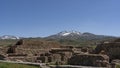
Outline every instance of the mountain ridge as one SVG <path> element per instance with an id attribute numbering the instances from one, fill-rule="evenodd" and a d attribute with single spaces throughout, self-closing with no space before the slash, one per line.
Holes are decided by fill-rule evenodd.
<path id="1" fill-rule="evenodd" d="M 52 35 L 51 35 L 47 37 L 44 38 L 58 39 L 66 38 L 70 39 L 68 38 L 74 38 L 72 39 L 76 38 L 77 39 L 81 37 L 82 39 L 82 37 L 86 37 L 87 39 L 87 37 L 94 38 L 92 37 L 97 38 L 110 37 L 116 37 L 114 36 L 101 35 L 97 35 L 92 33 L 86 32 L 82 33 L 78 31 L 63 31 L 56 34 Z"/>
<path id="2" fill-rule="evenodd" d="M 99 37 L 103 38 L 101 37 L 116 37 L 114 36 L 102 35 L 98 35 L 88 32 L 86 32 L 82 33 L 78 31 L 72 31 L 74 30 L 70 31 L 62 31 L 58 33 L 44 37 L 20 37 L 12 35 L 6 35 L 0 36 L 0 39 L 15 39 L 28 38 L 45 38 L 56 39 L 60 39 L 69 38 L 67 39 L 74 38 L 72 39 L 76 38 L 77 39 L 81 37 L 81 38 L 84 37 L 90 37 L 90 38 L 94 37 L 98 38 L 97 37 L 101 38 Z"/>
<path id="3" fill-rule="evenodd" d="M 99 43 L 105 41 L 110 41 L 117 38 L 118 37 L 112 36 L 102 35 L 98 35 L 91 33 L 87 32 L 83 33 L 76 31 L 68 32 L 70 31 L 62 31 L 64 32 L 60 32 L 56 34 L 48 36 L 49 37 L 44 37 L 45 40 L 51 40 L 60 42 L 61 44 L 68 45 L 79 45 L 77 46 L 82 45 L 96 45 L 94 44 Z"/>
<path id="4" fill-rule="evenodd" d="M 81 46 L 85 45 L 83 46 L 88 45 L 96 45 L 96 43 L 101 43 L 99 42 L 113 40 L 117 38 L 119 38 L 114 36 L 99 35 L 98 35 L 91 33 L 88 32 L 82 33 L 78 31 L 63 31 L 46 37 L 20 37 L 9 35 L 0 36 L 0 40 L 3 41 L 4 41 L 4 43 L 6 43 L 10 44 L 8 45 L 11 45 L 11 43 L 8 43 L 11 39 L 14 40 L 16 40 L 11 42 L 13 42 L 15 43 L 15 42 L 16 41 L 20 39 L 30 39 L 41 40 L 54 41 L 58 42 L 63 45 L 73 45 L 77 46 L 75 45 L 80 46 Z"/>

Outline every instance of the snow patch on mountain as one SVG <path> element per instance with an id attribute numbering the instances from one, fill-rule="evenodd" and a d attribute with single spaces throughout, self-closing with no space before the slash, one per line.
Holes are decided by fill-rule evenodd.
<path id="1" fill-rule="evenodd" d="M 74 35 L 81 35 L 81 33 L 77 31 L 63 31 L 57 34 L 57 35 L 61 36 L 65 36 Z"/>
<path id="2" fill-rule="evenodd" d="M 20 38 L 15 36 L 9 35 L 3 35 L 5 36 L 1 36 L 0 39 L 20 39 Z"/>
<path id="3" fill-rule="evenodd" d="M 66 36 L 72 33 L 65 33 L 63 34 L 62 35 L 62 36 Z"/>

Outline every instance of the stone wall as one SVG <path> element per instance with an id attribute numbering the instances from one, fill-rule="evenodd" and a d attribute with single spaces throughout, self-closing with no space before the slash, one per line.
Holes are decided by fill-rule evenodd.
<path id="1" fill-rule="evenodd" d="M 61 45 L 58 43 L 57 42 L 52 42 L 52 41 L 34 40 L 34 39 L 23 39 L 23 40 L 19 40 L 16 44 L 17 45 L 11 46 L 8 48 L 7 53 L 8 55 L 12 54 L 12 56 L 10 57 L 10 56 L 7 56 L 10 57 L 11 60 L 13 60 L 13 59 L 11 59 L 11 57 L 16 59 L 18 57 L 19 60 L 19 56 L 21 56 L 22 57 L 22 59 L 20 58 L 22 60 L 24 61 L 27 60 L 28 57 L 28 61 L 30 61 L 33 62 L 33 60 L 36 61 L 36 60 L 34 60 L 34 56 L 36 56 L 39 57 L 40 56 L 40 54 L 43 54 L 49 52 L 51 50 L 51 48 L 60 48 Z M 29 58 L 33 59 L 33 60 L 29 60 Z M 27 55 L 27 56 L 23 56 L 23 55 Z M 19 55 L 19 56 L 16 56 L 16 55 Z M 24 59 L 25 58 L 25 59 Z"/>
<path id="2" fill-rule="evenodd" d="M 63 64 L 67 63 L 67 61 L 72 55 L 72 50 L 61 48 L 62 49 L 58 48 L 56 49 L 52 49 L 48 52 L 50 53 L 44 53 L 39 56 L 38 57 L 37 61 L 38 60 L 42 62 L 46 62 L 49 63 L 47 62 L 51 63 L 51 62 Z M 44 57 L 44 58 L 43 59 L 43 57 Z M 46 57 L 46 58 L 45 59 L 45 57 Z"/>
<path id="3" fill-rule="evenodd" d="M 40 52 L 46 52 L 47 49 L 48 51 L 52 48 L 60 48 L 61 45 L 59 43 L 55 42 L 47 41 L 37 40 L 33 40 L 23 39 L 25 40 L 20 40 L 15 44 L 17 45 L 11 46 L 10 46 L 7 53 L 19 53 L 23 54 L 24 53 L 28 54 L 31 53 L 27 51 L 31 51 L 34 55 L 36 52 L 36 54 Z"/>
<path id="4" fill-rule="evenodd" d="M 104 51 L 110 58 L 110 62 L 115 59 L 120 59 L 120 53 L 119 55 L 120 51 L 120 44 L 119 40 L 116 40 L 111 42 L 105 43 L 105 42 L 98 45 L 97 46 L 95 50 L 96 55 L 97 54 L 101 53 L 101 51 Z"/>
<path id="5" fill-rule="evenodd" d="M 106 67 L 109 62 L 109 57 L 105 55 L 91 54 L 77 54 L 79 55 L 75 55 L 71 57 L 68 61 L 70 65 L 75 65 L 88 66 L 93 66 L 102 67 Z"/>

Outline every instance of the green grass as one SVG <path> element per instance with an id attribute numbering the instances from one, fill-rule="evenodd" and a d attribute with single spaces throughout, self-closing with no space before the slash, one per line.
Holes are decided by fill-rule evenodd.
<path id="1" fill-rule="evenodd" d="M 116 65 L 116 68 L 120 68 L 120 65 Z"/>
<path id="2" fill-rule="evenodd" d="M 27 65 L 19 64 L 7 63 L 0 63 L 0 68 L 39 68 L 39 66 L 35 66 Z"/>

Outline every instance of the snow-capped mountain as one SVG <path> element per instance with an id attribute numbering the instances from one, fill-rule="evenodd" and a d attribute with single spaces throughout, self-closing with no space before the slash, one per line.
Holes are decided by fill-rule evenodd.
<path id="1" fill-rule="evenodd" d="M 67 36 L 72 35 L 70 36 L 77 35 L 81 35 L 81 33 L 77 31 L 63 31 L 57 34 L 58 35 L 63 36 Z"/>
<path id="2" fill-rule="evenodd" d="M 82 33 L 78 31 L 64 31 L 57 33 L 53 35 L 51 35 L 47 37 L 43 38 L 46 40 L 52 41 L 56 41 L 64 45 L 71 45 L 80 46 L 78 45 L 82 46 L 86 45 L 84 46 L 88 45 L 87 46 L 91 45 L 89 46 L 93 45 L 97 45 L 96 44 L 101 42 L 104 41 L 108 41 L 116 39 L 118 37 L 111 36 L 101 35 L 97 35 L 92 33 L 86 32 Z"/>
<path id="3" fill-rule="evenodd" d="M 87 40 L 85 39 L 90 40 L 97 39 L 110 38 L 114 38 L 112 36 L 108 36 L 100 35 L 96 35 L 88 32 L 82 33 L 78 31 L 63 31 L 61 32 L 60 32 L 56 34 L 46 37 L 46 39 L 63 39 L 76 40 L 80 39 Z"/>
<path id="4" fill-rule="evenodd" d="M 110 38 L 115 38 L 112 36 L 108 36 L 100 35 L 96 35 L 88 32 L 82 33 L 78 31 L 63 31 L 56 34 L 52 35 L 51 35 L 47 37 L 42 38 L 45 39 L 60 39 L 58 40 L 62 39 L 75 40 L 80 40 L 78 39 L 87 40 L 85 39 L 90 40 L 97 39 Z M 5 36 L 0 36 L 0 39 L 21 39 L 26 37 L 19 37 L 11 35 L 3 35 Z M 31 38 L 32 38 L 32 37 L 28 37 Z M 41 37 L 36 37 L 39 38 Z M 33 37 L 33 38 L 34 38 L 35 37 Z"/>
<path id="5" fill-rule="evenodd" d="M 1 36 L 0 39 L 20 39 L 20 38 L 15 36 L 9 35 L 3 35 L 5 36 Z"/>

